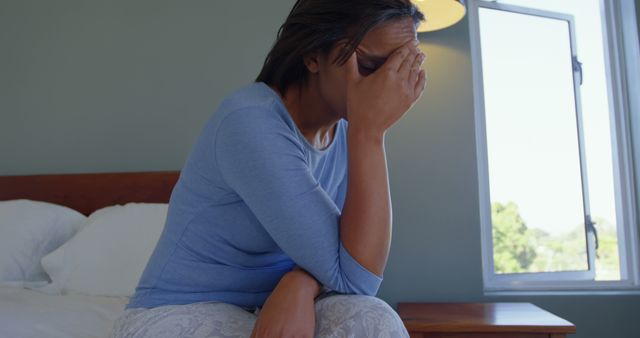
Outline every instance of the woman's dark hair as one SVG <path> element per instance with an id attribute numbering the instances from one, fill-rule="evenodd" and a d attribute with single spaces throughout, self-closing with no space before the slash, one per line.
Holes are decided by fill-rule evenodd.
<path id="1" fill-rule="evenodd" d="M 409 0 L 297 0 L 285 21 L 279 28 L 276 40 L 271 50 L 266 57 L 263 67 L 255 82 L 261 81 L 274 86 L 284 93 L 291 84 L 304 83 L 308 80 L 308 72 L 303 60 L 303 55 L 319 51 L 326 55 L 336 42 L 347 39 L 347 44 L 344 49 L 333 62 L 345 63 L 367 33 L 373 28 L 380 24 L 389 20 L 405 17 L 411 17 L 416 27 L 426 18 Z"/>

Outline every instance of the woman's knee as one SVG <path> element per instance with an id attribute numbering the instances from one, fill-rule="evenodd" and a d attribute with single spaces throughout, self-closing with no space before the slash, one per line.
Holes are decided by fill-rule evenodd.
<path id="1" fill-rule="evenodd" d="M 383 300 L 373 296 L 349 294 L 337 294 L 316 301 L 316 337 L 410 337 L 401 319 L 395 310 Z"/>

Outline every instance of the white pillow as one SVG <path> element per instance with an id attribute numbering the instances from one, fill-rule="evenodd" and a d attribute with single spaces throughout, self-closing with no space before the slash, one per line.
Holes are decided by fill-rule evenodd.
<path id="1" fill-rule="evenodd" d="M 94 211 L 89 217 L 86 226 L 75 236 L 59 248 L 42 259 L 42 265 L 51 278 L 53 282 L 42 291 L 57 294 L 78 293 L 91 295 L 131 297 L 163 229 L 168 209 L 167 203 L 128 203 L 124 205 L 113 205 Z"/>
<path id="2" fill-rule="evenodd" d="M 79 212 L 68 207 L 47 202 L 24 199 L 14 199 L 16 200 L 0 201 L 0 284 L 18 286 L 45 284 L 50 281 L 40 262 L 41 258 L 59 247 L 73 236 L 86 223 L 87 217 Z"/>

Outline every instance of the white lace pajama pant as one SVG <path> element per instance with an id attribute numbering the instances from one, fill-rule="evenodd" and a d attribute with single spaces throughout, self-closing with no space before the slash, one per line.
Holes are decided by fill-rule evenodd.
<path id="1" fill-rule="evenodd" d="M 236 305 L 220 302 L 211 301 L 180 305 L 166 305 L 153 308 L 127 308 L 115 322 L 111 332 L 110 338 L 142 338 L 153 337 L 160 338 L 187 337 L 198 338 L 202 337 L 249 338 L 259 314 L 259 308 L 252 312 Z M 394 338 L 410 337 L 396 311 L 384 301 L 374 296 L 342 294 L 331 291 L 322 294 L 315 300 L 316 321 L 315 338 L 359 338 L 363 337 Z"/>

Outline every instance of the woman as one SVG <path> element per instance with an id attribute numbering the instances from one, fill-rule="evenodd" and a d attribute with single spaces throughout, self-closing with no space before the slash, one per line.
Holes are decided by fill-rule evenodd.
<path id="1" fill-rule="evenodd" d="M 204 127 L 186 161 L 170 199 L 166 224 L 158 243 L 123 314 L 115 321 L 113 337 L 409 337 L 399 317 L 387 303 L 375 297 L 383 277 L 391 239 L 391 207 L 384 144 L 385 131 L 413 106 L 425 87 L 426 77 L 421 67 L 425 55 L 417 49 L 416 27 L 424 17 L 408 0 L 298 0 L 284 23 L 256 81 L 227 96 Z"/>

